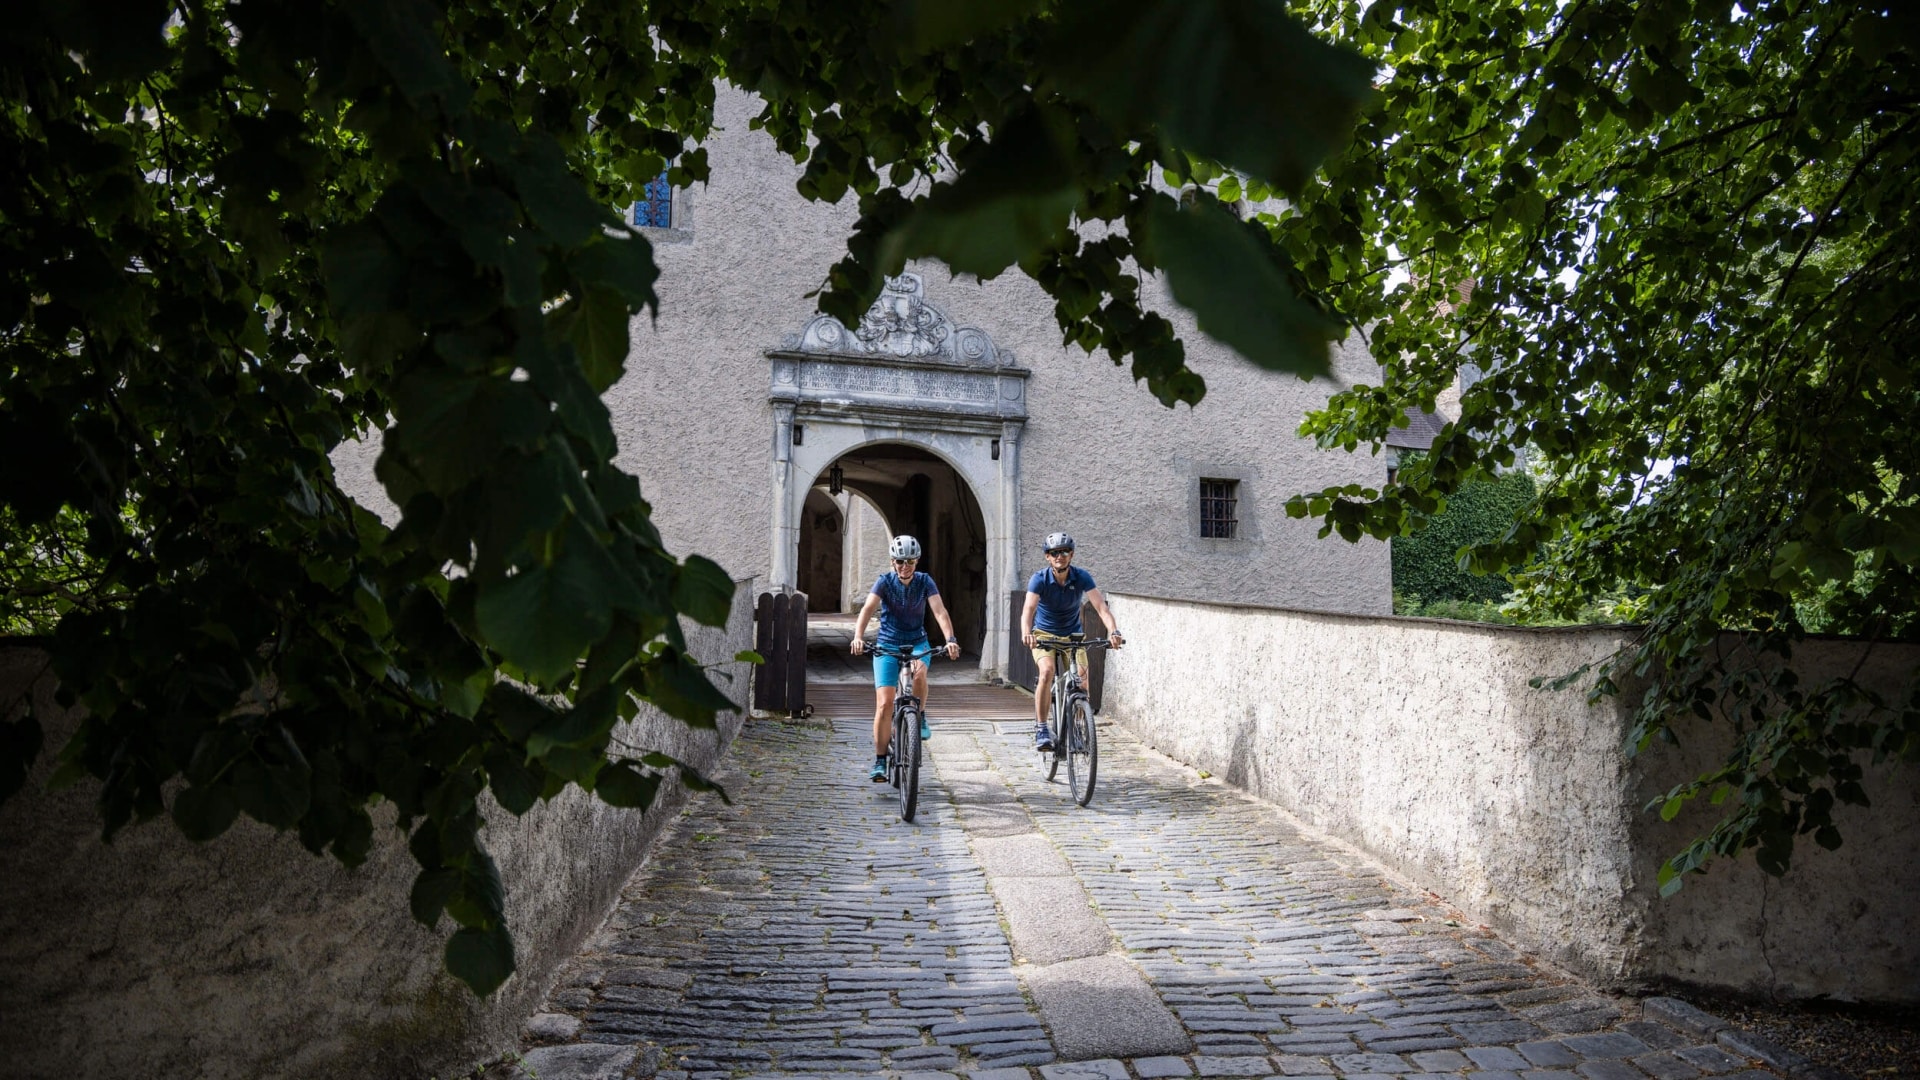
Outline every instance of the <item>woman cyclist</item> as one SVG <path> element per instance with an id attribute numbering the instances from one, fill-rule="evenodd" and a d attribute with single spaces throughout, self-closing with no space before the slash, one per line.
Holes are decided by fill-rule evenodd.
<path id="1" fill-rule="evenodd" d="M 880 621 L 877 645 L 882 650 L 909 648 L 916 654 L 924 654 L 928 640 L 924 623 L 927 610 L 931 609 L 945 636 L 947 658 L 956 659 L 961 655 L 951 619 L 932 577 L 915 570 L 922 553 L 920 542 L 910 535 L 895 536 L 889 544 L 893 570 L 879 576 L 857 617 L 850 650 L 855 656 L 865 653 L 864 629 L 877 609 Z M 877 705 L 873 725 L 874 760 L 868 779 L 881 783 L 887 779 L 892 707 L 897 693 L 900 659 L 885 652 L 877 652 L 873 661 Z M 926 720 L 927 664 L 917 659 L 912 662 L 914 692 L 922 702 L 921 740 L 931 738 Z"/>

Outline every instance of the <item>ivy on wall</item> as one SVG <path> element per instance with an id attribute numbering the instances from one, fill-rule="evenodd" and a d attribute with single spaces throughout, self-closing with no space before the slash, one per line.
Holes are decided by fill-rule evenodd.
<path id="1" fill-rule="evenodd" d="M 1513 587 L 1503 575 L 1475 574 L 1462 567 L 1461 550 L 1502 539 L 1533 501 L 1537 487 L 1529 474 L 1517 471 L 1464 485 L 1420 531 L 1392 539 L 1392 579 L 1395 592 L 1416 603 L 1442 601 L 1494 602 L 1505 599 Z"/>

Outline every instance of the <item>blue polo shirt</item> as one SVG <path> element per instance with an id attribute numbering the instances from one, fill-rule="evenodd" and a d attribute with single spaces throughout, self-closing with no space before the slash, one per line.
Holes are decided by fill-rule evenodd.
<path id="1" fill-rule="evenodd" d="M 939 594 L 937 586 L 929 574 L 916 571 L 909 581 L 903 583 L 897 574 L 890 571 L 881 575 L 870 591 L 880 598 L 878 644 L 884 647 L 903 647 L 927 640 L 925 621 L 928 597 Z"/>
<path id="2" fill-rule="evenodd" d="M 1097 587 L 1090 572 L 1073 565 L 1069 570 L 1066 585 L 1059 584 L 1050 568 L 1035 573 L 1030 580 L 1027 591 L 1040 597 L 1034 627 L 1036 631 L 1062 635 L 1082 633 L 1081 612 L 1085 594 Z"/>

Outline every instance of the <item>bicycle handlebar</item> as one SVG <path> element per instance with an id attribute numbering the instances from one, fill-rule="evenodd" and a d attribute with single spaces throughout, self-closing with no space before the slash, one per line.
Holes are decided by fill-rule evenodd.
<path id="1" fill-rule="evenodd" d="M 903 661 L 928 660 L 937 654 L 944 658 L 945 646 L 935 647 L 928 644 L 926 652 L 918 652 L 916 647 L 886 647 L 875 644 L 866 647 L 866 651 L 877 655 L 894 657 Z"/>
<path id="2" fill-rule="evenodd" d="M 1036 640 L 1035 647 L 1054 652 L 1063 653 L 1083 649 L 1114 648 L 1109 637 L 1062 641 L 1050 641 Z"/>

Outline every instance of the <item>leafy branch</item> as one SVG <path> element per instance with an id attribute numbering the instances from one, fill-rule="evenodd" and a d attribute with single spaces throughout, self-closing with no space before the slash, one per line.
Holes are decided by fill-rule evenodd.
<path id="1" fill-rule="evenodd" d="M 690 652 L 681 621 L 724 625 L 734 581 L 710 560 L 667 551 L 636 479 L 617 468 L 618 434 L 601 396 L 625 374 L 631 318 L 660 309 L 651 244 L 613 213 L 665 170 L 673 184 L 701 183 L 721 80 L 759 94 L 757 126 L 801 166 L 801 195 L 858 204 L 860 220 L 818 297 L 821 310 L 853 321 L 908 258 L 935 258 L 985 278 L 1018 268 L 1050 293 L 1064 339 L 1127 364 L 1163 403 L 1198 402 L 1205 391 L 1168 319 L 1142 306 L 1139 274 L 1160 272 L 1209 332 L 1270 369 L 1312 375 L 1346 324 L 1307 286 L 1313 269 L 1209 198 L 1184 208 L 1162 190 L 1161 170 L 1214 161 L 1279 192 L 1302 192 L 1370 96 L 1371 63 L 1316 39 L 1270 0 L 929 4 L 698 0 L 689 3 L 186 0 L 137 8 L 79 0 L 27 5 L 0 53 L 0 147 L 17 177 L 0 195 L 0 455 L 44 466 L 0 471 L 0 615 L 46 638 L 65 704 L 84 716 L 54 761 L 54 784 L 97 783 L 104 836 L 163 815 L 195 841 L 214 840 L 245 814 L 351 866 L 372 850 L 374 804 L 389 803 L 418 867 L 409 908 L 427 926 L 449 926 L 446 968 L 484 996 L 515 970 L 503 882 L 483 840 L 485 795 L 514 815 L 575 787 L 617 807 L 646 807 L 669 781 L 704 791 L 712 782 L 683 764 L 615 739 L 645 704 L 697 728 L 735 707 Z M 346 438 L 383 431 L 377 476 L 402 515 L 391 528 L 341 493 L 329 456 Z M 0 725 L 6 760 L 32 761 L 44 734 L 32 713 Z"/>

